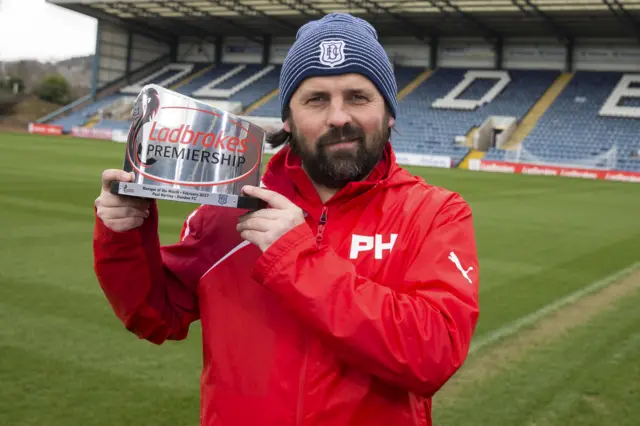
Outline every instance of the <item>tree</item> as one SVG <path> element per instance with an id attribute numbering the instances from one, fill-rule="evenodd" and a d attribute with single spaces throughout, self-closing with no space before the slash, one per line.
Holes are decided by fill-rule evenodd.
<path id="1" fill-rule="evenodd" d="M 52 74 L 46 76 L 40 83 L 37 92 L 38 95 L 42 100 L 63 105 L 69 103 L 71 100 L 71 89 L 67 80 L 61 74 Z"/>

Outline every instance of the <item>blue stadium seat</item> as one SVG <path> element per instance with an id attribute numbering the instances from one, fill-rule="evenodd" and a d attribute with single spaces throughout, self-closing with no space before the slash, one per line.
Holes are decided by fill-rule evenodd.
<path id="1" fill-rule="evenodd" d="M 614 145 L 618 148 L 616 169 L 640 172 L 640 120 L 632 118 L 600 117 L 598 112 L 621 77 L 623 73 L 597 72 L 578 72 L 557 99 L 545 113 L 525 140 L 523 147 L 530 153 L 546 162 L 573 164 L 607 153 Z M 521 119 L 559 76 L 558 71 L 532 71 L 510 70 L 511 82 L 493 101 L 472 111 L 432 108 L 433 102 L 447 95 L 464 77 L 466 69 L 438 69 L 424 82 L 399 103 L 398 119 L 392 139 L 396 151 L 451 156 L 456 164 L 469 152 L 469 148 L 456 143 L 456 137 L 465 136 L 473 127 L 481 125 L 489 116 L 513 116 Z M 280 66 L 273 70 L 235 94 L 228 100 L 242 103 L 245 108 L 278 88 Z M 62 125 L 67 133 L 72 127 L 85 125 L 92 116 L 118 99 L 122 95 L 116 94 L 105 98 L 65 117 L 55 120 L 53 124 Z M 234 68 L 237 64 L 227 64 L 213 68 L 176 90 L 188 95 Z M 464 99 L 479 99 L 493 86 L 494 81 L 478 79 L 458 97 Z M 395 71 L 399 91 L 416 78 L 425 69 L 418 67 L 396 67 Z M 263 69 L 262 65 L 253 64 L 219 85 L 218 88 L 231 88 Z M 276 96 L 250 114 L 254 116 L 280 117 L 279 98 Z M 102 120 L 94 127 L 127 130 L 129 126 L 129 120 Z M 491 147 L 484 158 L 488 160 L 504 160 L 505 151 Z M 627 106 L 640 106 L 638 99 L 626 97 L 620 104 Z M 596 166 L 606 166 L 608 162 L 604 158 Z M 197 70 L 202 70 L 207 64 L 198 64 Z"/>
<path id="2" fill-rule="evenodd" d="M 455 143 L 456 136 L 464 136 L 475 126 L 480 126 L 489 116 L 513 116 L 521 119 L 536 102 L 559 75 L 557 71 L 527 71 L 513 70 L 509 71 L 511 82 L 493 101 L 472 111 L 446 110 L 431 107 L 434 101 L 447 95 L 456 85 L 462 81 L 467 70 L 463 69 L 442 69 L 435 70 L 432 76 L 400 102 L 398 119 L 396 127 L 401 134 L 392 136 L 394 147 L 399 152 L 409 152 L 451 156 L 456 163 L 463 159 L 470 149 Z M 495 82 L 481 79 L 474 82 L 459 98 L 464 99 L 480 99 Z"/>
<path id="3" fill-rule="evenodd" d="M 523 148 L 545 162 L 563 164 L 583 163 L 591 158 L 607 152 L 617 146 L 617 170 L 640 171 L 640 159 L 632 157 L 640 151 L 640 119 L 617 117 L 604 117 L 599 115 L 600 110 L 621 78 L 623 74 L 614 72 L 590 72 L 582 71 L 576 73 L 565 89 L 540 119 L 532 131 L 523 142 Z M 498 159 L 504 158 L 504 151 L 492 149 L 485 158 Z M 640 106 L 638 99 L 626 98 L 620 104 L 626 106 Z M 604 167 L 607 163 L 603 161 L 600 165 Z"/>
<path id="4" fill-rule="evenodd" d="M 278 88 L 279 77 L 281 66 L 276 66 L 275 68 L 257 80 L 235 94 L 229 100 L 233 102 L 240 102 L 245 109 L 252 104 Z M 253 74 L 254 74 L 264 68 L 262 65 L 258 70 L 253 69 Z"/>
<path id="5" fill-rule="evenodd" d="M 234 102 L 241 102 L 243 109 L 257 101 L 277 88 L 280 70 L 280 66 L 275 66 L 275 68 L 269 71 L 257 80 L 227 98 L 220 98 L 224 100 Z M 199 99 L 218 99 L 214 96 L 210 97 L 197 95 L 193 93 L 235 68 L 241 64 L 223 64 L 212 69 L 206 72 L 189 83 L 177 89 L 180 93 Z M 214 89 L 230 89 L 252 77 L 261 71 L 265 69 L 265 65 L 255 64 L 246 64 L 244 69 L 216 85 Z"/>
<path id="6" fill-rule="evenodd" d="M 394 72 L 395 70 L 396 81 L 399 91 L 416 78 L 421 73 L 426 70 L 425 68 L 417 67 L 412 67 L 396 66 Z M 272 117 L 280 117 L 280 99 L 276 96 L 249 114 L 253 116 Z M 278 87 L 280 69 L 279 68 L 266 76 L 265 79 L 270 76 L 274 78 L 273 83 L 273 89 Z"/>
<path id="7" fill-rule="evenodd" d="M 158 84 L 172 77 L 177 75 L 181 70 L 175 69 L 169 69 L 171 70 L 166 70 L 151 80 L 145 83 L 146 84 Z"/>
<path id="8" fill-rule="evenodd" d="M 278 96 L 276 96 L 271 99 L 253 111 L 249 114 L 250 116 L 271 117 L 280 117 L 280 100 Z M 277 88 L 277 84 L 275 87 Z"/>
<path id="9" fill-rule="evenodd" d="M 90 104 L 82 109 L 60 118 L 54 120 L 50 124 L 63 126 L 63 132 L 70 132 L 73 126 L 82 126 L 86 124 L 92 116 L 96 114 L 100 109 L 104 109 L 123 95 L 114 94 Z"/>
<path id="10" fill-rule="evenodd" d="M 128 131 L 131 123 L 130 121 L 124 120 L 102 119 L 92 127 L 96 129 L 108 129 L 117 130 Z"/>
<path id="11" fill-rule="evenodd" d="M 266 67 L 264 65 L 254 64 L 247 64 L 246 68 L 215 86 L 218 89 L 231 89 L 236 85 L 251 77 Z"/>
<path id="12" fill-rule="evenodd" d="M 231 64 L 221 64 L 223 65 L 216 66 L 210 70 L 197 77 L 188 83 L 176 89 L 176 91 L 185 95 L 191 96 L 193 92 L 199 89 L 204 86 L 208 83 L 220 77 L 235 67 L 237 65 Z"/>

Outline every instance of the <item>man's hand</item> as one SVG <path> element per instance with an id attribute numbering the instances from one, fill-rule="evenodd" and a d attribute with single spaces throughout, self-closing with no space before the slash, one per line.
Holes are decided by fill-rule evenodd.
<path id="1" fill-rule="evenodd" d="M 272 207 L 263 209 L 244 215 L 239 218 L 237 229 L 240 233 L 242 238 L 256 245 L 264 252 L 277 240 L 283 235 L 300 224 L 304 223 L 304 218 L 303 211 L 285 197 L 277 193 L 263 188 L 252 186 L 244 186 L 243 191 L 246 195 L 258 198 L 267 202 Z"/>
<path id="2" fill-rule="evenodd" d="M 142 225 L 145 218 L 149 216 L 150 201 L 140 198 L 115 195 L 110 192 L 110 186 L 112 181 L 132 182 L 135 174 L 126 172 L 122 170 L 109 169 L 102 172 L 102 183 L 101 194 L 95 201 L 95 206 L 97 211 L 97 215 L 108 228 L 116 232 L 124 232 L 138 227 Z"/>

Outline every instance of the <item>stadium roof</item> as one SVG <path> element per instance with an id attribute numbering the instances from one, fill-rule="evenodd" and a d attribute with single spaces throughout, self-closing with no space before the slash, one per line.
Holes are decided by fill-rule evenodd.
<path id="1" fill-rule="evenodd" d="M 87 15 L 167 38 L 186 36 L 204 38 L 220 36 L 243 36 L 256 39 L 266 34 L 274 36 L 293 36 L 303 23 L 329 12 L 348 12 L 366 19 L 373 23 L 381 36 L 413 36 L 425 40 L 433 36 L 479 36 L 493 40 L 502 37 L 516 36 L 555 37 L 561 40 L 578 37 L 633 37 L 640 41 L 640 0 L 435 0 L 421 1 L 399 0 L 192 0 L 170 1 L 126 0 L 47 0 L 47 1 Z"/>

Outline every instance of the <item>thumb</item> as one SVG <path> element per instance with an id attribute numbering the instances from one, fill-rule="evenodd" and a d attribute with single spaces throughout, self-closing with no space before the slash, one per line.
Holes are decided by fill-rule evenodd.
<path id="1" fill-rule="evenodd" d="M 102 174 L 102 189 L 108 191 L 112 181 L 129 182 L 133 182 L 135 178 L 134 172 L 125 172 L 124 170 L 112 169 L 107 169 Z"/>

